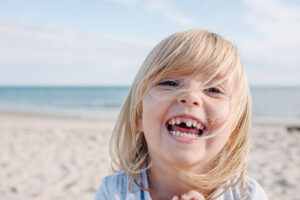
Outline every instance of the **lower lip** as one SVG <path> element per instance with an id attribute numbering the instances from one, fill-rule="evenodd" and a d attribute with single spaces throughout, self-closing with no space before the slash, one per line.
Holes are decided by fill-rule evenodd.
<path id="1" fill-rule="evenodd" d="M 188 144 L 193 143 L 198 141 L 198 139 L 194 139 L 183 137 L 178 136 L 174 135 L 172 135 L 172 134 L 168 129 L 167 127 L 166 127 L 168 134 L 175 140 L 181 143 L 186 143 Z"/>

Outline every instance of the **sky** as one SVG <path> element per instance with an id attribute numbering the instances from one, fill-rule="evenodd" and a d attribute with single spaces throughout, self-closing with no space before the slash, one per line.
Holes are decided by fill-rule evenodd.
<path id="1" fill-rule="evenodd" d="M 220 34 L 236 43 L 247 73 L 249 81 L 251 86 L 300 86 L 300 0 L 290 0 L 192 0 L 188 1 L 174 0 L 92 0 L 85 1 L 69 0 L 33 1 L 0 0 L 0 86 L 56 86 L 127 85 L 131 84 L 137 72 L 147 55 L 156 44 L 171 34 L 183 30 L 195 28 L 206 29 Z"/>

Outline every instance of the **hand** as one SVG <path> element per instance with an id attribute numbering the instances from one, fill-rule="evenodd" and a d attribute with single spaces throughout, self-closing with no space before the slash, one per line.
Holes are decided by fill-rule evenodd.
<path id="1" fill-rule="evenodd" d="M 196 191 L 192 190 L 190 190 L 190 191 L 180 196 L 181 197 L 175 196 L 171 199 L 173 200 L 205 200 L 204 196 L 200 193 Z"/>

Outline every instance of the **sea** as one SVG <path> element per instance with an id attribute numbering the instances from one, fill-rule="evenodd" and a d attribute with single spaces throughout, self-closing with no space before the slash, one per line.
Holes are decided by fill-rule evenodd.
<path id="1" fill-rule="evenodd" d="M 42 114 L 90 116 L 108 116 L 113 117 L 117 116 L 124 101 L 129 91 L 129 86 L 89 86 L 79 87 L 75 86 L 61 87 L 63 86 L 55 87 L 50 86 L 44 87 L 31 86 L 23 87 L 2 86 L 0 89 L 0 112 L 27 113 Z M 256 122 L 283 122 L 300 123 L 300 87 L 251 87 L 253 104 L 252 119 Z"/>

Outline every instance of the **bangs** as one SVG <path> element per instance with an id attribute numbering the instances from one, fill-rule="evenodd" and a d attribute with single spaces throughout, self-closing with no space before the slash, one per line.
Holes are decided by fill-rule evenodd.
<path id="1" fill-rule="evenodd" d="M 155 58 L 151 64 L 153 67 L 148 80 L 151 80 L 152 86 L 168 76 L 176 76 L 193 78 L 200 81 L 206 87 L 224 82 L 227 79 L 234 73 L 239 58 L 236 47 L 220 36 L 214 33 L 210 33 L 206 31 L 198 32 L 200 31 L 191 32 L 180 32 L 170 36 L 157 45 L 157 47 L 153 50 L 152 55 Z"/>

